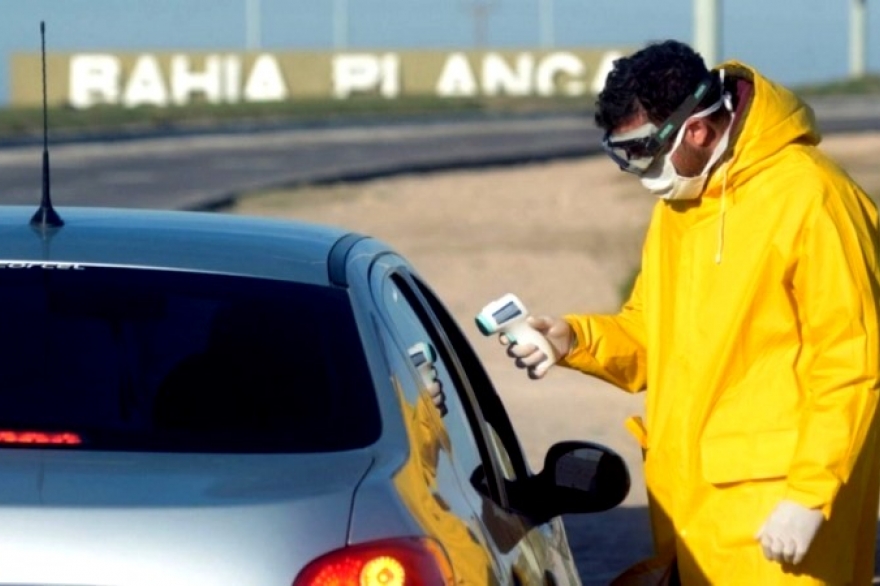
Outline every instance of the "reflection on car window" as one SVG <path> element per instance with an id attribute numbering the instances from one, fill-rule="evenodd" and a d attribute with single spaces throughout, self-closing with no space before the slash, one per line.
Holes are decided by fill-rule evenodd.
<path id="1" fill-rule="evenodd" d="M 498 461 L 500 470 L 504 478 L 511 481 L 516 479 L 517 475 L 509 454 L 498 434 L 492 426 L 487 423 L 486 426 L 488 430 L 487 434 L 493 451 Z"/>
<path id="2" fill-rule="evenodd" d="M 462 468 L 465 479 L 482 463 L 478 449 L 456 386 L 443 357 L 438 354 L 435 363 L 438 379 L 444 391 L 448 412 L 443 418 L 452 446 L 454 457 Z M 402 338 L 403 343 L 408 347 L 420 342 L 428 342 L 436 344 L 405 297 L 399 286 L 389 279 L 383 290 L 384 303 L 395 329 Z"/>
<path id="3" fill-rule="evenodd" d="M 503 405 L 495 392 L 488 375 L 461 330 L 431 290 L 421 280 L 415 279 L 420 291 L 430 306 L 432 311 L 439 321 L 445 335 L 456 350 L 458 358 L 480 405 L 484 416 L 482 423 L 499 470 L 506 480 L 511 480 L 528 475 L 526 463 L 514 431 Z"/>
<path id="4" fill-rule="evenodd" d="M 294 283 L 228 276 L 138 269 L 89 267 L 76 271 L 0 271 L 0 305 L 11 309 L 0 313 L 2 361 L 0 372 L 0 426 L 7 429 L 60 429 L 80 432 L 87 440 L 84 448 L 187 451 L 319 451 L 349 449 L 370 444 L 379 436 L 379 415 L 352 313 L 344 293 L 331 289 Z"/>

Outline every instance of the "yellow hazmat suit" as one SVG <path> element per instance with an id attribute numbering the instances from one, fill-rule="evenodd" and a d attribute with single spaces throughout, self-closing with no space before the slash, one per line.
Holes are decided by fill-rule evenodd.
<path id="1" fill-rule="evenodd" d="M 690 202 L 657 202 L 646 239 L 639 278 L 624 309 L 616 316 L 566 315 L 578 338 L 577 348 L 561 362 L 633 392 L 646 389 L 646 476 L 655 541 L 659 554 L 675 551 L 684 585 L 871 584 L 880 476 L 876 407 L 878 396 L 878 228 L 876 208 L 863 191 L 816 147 L 820 140 L 811 111 L 791 93 L 740 63 L 730 61 L 721 67 L 751 91 L 735 119 L 731 151 L 711 175 L 701 198 Z M 754 535 L 781 498 L 822 510 L 826 518 L 803 562 L 795 567 L 766 560 Z"/>

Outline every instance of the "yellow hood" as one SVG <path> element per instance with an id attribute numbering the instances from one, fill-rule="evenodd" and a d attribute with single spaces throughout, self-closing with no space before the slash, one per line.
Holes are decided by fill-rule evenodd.
<path id="1" fill-rule="evenodd" d="M 726 171 L 727 189 L 737 186 L 766 169 L 766 162 L 784 147 L 793 143 L 817 146 L 821 139 L 812 108 L 789 90 L 766 78 L 754 69 L 737 61 L 728 61 L 719 66 L 727 77 L 747 80 L 753 87 L 749 101 L 739 107 L 731 141 L 732 150 Z M 716 172 L 707 185 L 707 193 L 721 190 L 722 177 Z"/>

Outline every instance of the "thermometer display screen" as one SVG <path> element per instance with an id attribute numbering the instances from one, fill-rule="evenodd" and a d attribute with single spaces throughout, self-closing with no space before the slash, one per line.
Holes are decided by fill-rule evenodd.
<path id="1" fill-rule="evenodd" d="M 513 302 L 509 302 L 493 313 L 493 318 L 497 324 L 503 324 L 521 315 L 522 311 L 518 305 Z"/>

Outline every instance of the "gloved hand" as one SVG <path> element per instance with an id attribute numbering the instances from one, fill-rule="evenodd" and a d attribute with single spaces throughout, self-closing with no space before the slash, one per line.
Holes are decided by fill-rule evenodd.
<path id="1" fill-rule="evenodd" d="M 431 398 L 432 402 L 439 412 L 440 416 L 443 417 L 449 412 L 446 403 L 446 397 L 441 384 L 436 378 L 436 371 L 434 371 L 435 380 L 425 388 Z"/>
<path id="2" fill-rule="evenodd" d="M 772 512 L 755 536 L 756 540 L 760 541 L 765 557 L 769 560 L 781 563 L 785 562 L 796 565 L 800 563 L 806 554 L 819 528 L 824 521 L 824 517 L 821 511 L 816 509 L 810 509 L 792 501 L 782 500 Z"/>
<path id="3" fill-rule="evenodd" d="M 565 356 L 569 353 L 574 337 L 574 333 L 570 325 L 562 319 L 548 316 L 531 316 L 527 318 L 527 322 L 548 340 L 555 354 L 550 361 L 542 365 L 546 357 L 534 344 L 510 344 L 507 338 L 502 333 L 499 337 L 501 343 L 507 345 L 507 354 L 513 358 L 517 367 L 527 369 L 529 378 L 536 379 L 542 378 L 557 359 Z"/>

